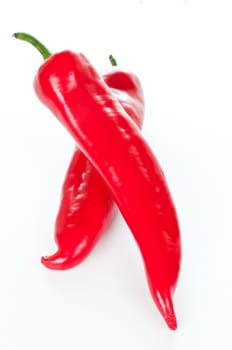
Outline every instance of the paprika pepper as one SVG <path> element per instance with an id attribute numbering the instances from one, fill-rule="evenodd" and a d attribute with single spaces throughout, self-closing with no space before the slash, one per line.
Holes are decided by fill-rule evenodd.
<path id="1" fill-rule="evenodd" d="M 62 193 L 62 197 L 55 225 L 55 238 L 58 248 L 57 252 L 50 256 L 44 256 L 41 260 L 46 267 L 53 269 L 63 270 L 73 267 L 82 261 L 90 252 L 93 248 L 103 232 L 110 222 L 114 213 L 114 207 L 110 192 L 96 170 L 80 150 L 76 147 L 67 172 L 63 186 Z M 124 71 L 114 67 L 114 69 L 103 74 L 103 79 L 131 118 L 141 127 L 143 119 L 144 104 L 142 87 L 137 77 L 133 74 Z M 115 59 L 113 64 L 116 65 Z M 112 57 L 110 59 L 112 63 Z"/>
<path id="2" fill-rule="evenodd" d="M 132 232 L 142 255 L 152 297 L 160 312 L 170 329 L 176 329 L 177 325 L 172 298 L 176 285 L 179 272 L 181 255 L 179 226 L 175 208 L 165 177 L 157 159 L 136 125 L 130 118 L 111 91 L 102 78 L 83 54 L 70 51 L 64 51 L 53 55 L 47 52 L 43 53 L 46 61 L 40 68 L 36 75 L 34 85 L 37 96 L 54 114 L 72 136 L 86 157 L 97 170 L 108 187 L 125 220 Z M 24 33 L 16 33 L 14 37 L 31 42 L 34 46 L 36 41 Z"/>

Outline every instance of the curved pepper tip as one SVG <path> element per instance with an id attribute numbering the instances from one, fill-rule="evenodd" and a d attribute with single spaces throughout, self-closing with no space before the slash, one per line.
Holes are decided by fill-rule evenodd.
<path id="1" fill-rule="evenodd" d="M 167 290 L 166 291 L 161 292 L 157 290 L 156 291 L 153 295 L 155 303 L 168 327 L 172 330 L 176 330 L 177 328 L 177 322 L 172 299 L 172 295 L 171 291 L 165 288 Z"/>
<path id="2" fill-rule="evenodd" d="M 56 253 L 56 254 L 49 256 L 42 256 L 41 259 L 41 263 L 46 267 L 50 269 L 58 269 L 56 270 L 62 269 L 62 261 Z"/>
<path id="3" fill-rule="evenodd" d="M 76 260 L 70 259 L 70 257 L 64 253 L 63 253 L 58 250 L 56 253 L 50 256 L 42 256 L 41 258 L 41 262 L 46 268 L 56 270 L 63 270 L 68 269 L 73 267 L 78 263 Z"/>
<path id="4" fill-rule="evenodd" d="M 176 330 L 177 328 L 177 322 L 175 314 L 168 314 L 170 315 L 166 315 L 165 320 L 168 326 L 171 330 Z"/>

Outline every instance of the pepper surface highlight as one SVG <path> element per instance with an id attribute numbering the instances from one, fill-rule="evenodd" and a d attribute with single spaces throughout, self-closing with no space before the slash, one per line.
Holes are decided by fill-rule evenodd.
<path id="1" fill-rule="evenodd" d="M 46 267 L 52 269 L 62 270 L 74 267 L 85 259 L 92 250 L 104 231 L 111 221 L 115 211 L 115 207 L 110 193 L 103 180 L 93 166 L 77 146 L 74 153 L 67 171 L 62 191 L 62 197 L 55 225 L 55 238 L 58 248 L 57 252 L 50 256 L 44 256 L 41 260 Z M 102 75 L 104 80 L 130 117 L 140 127 L 142 126 L 144 111 L 144 103 L 142 87 L 137 77 L 133 74 L 115 67 Z"/>
<path id="2" fill-rule="evenodd" d="M 95 167 L 109 188 L 115 201 L 132 232 L 142 255 L 152 297 L 168 326 L 173 330 L 177 328 L 177 324 L 172 299 L 179 273 L 181 254 L 179 227 L 175 207 L 164 175 L 157 159 L 136 125 L 131 120 L 102 78 L 83 54 L 69 51 L 64 51 L 48 57 L 36 75 L 34 85 L 37 96 L 55 115 L 73 137 L 83 153 Z M 28 41 L 25 35 L 21 36 L 17 32 L 15 36 L 23 40 Z"/>

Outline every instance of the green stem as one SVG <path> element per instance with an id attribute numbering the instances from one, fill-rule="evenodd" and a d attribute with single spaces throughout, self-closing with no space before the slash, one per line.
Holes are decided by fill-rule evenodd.
<path id="1" fill-rule="evenodd" d="M 14 33 L 12 36 L 20 40 L 26 41 L 27 42 L 33 45 L 41 54 L 44 59 L 45 60 L 51 56 L 52 55 L 51 53 L 41 42 L 31 35 L 23 32 L 17 32 L 19 33 Z"/>
<path id="2" fill-rule="evenodd" d="M 115 58 L 114 59 L 113 55 L 109 55 L 109 59 L 111 63 L 112 66 L 117 66 L 117 62 Z"/>

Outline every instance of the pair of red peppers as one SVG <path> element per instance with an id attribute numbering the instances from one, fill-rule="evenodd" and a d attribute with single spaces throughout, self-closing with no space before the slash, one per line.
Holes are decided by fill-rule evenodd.
<path id="1" fill-rule="evenodd" d="M 36 75 L 34 85 L 37 96 L 54 114 L 74 138 L 77 145 L 64 182 L 61 203 L 56 222 L 55 233 L 58 250 L 54 255 L 42 258 L 43 265 L 53 269 L 64 269 L 72 267 L 81 262 L 91 250 L 113 215 L 113 200 L 117 205 L 135 238 L 142 256 L 152 297 L 168 326 L 174 330 L 177 325 L 172 299 L 179 273 L 181 255 L 179 226 L 174 205 L 165 177 L 155 156 L 141 134 L 144 108 L 143 92 L 139 80 L 135 75 L 115 68 L 101 77 L 83 54 L 65 51 L 53 55 L 35 38 L 25 33 L 15 33 L 15 37 L 29 42 L 37 48 L 46 60 Z"/>

